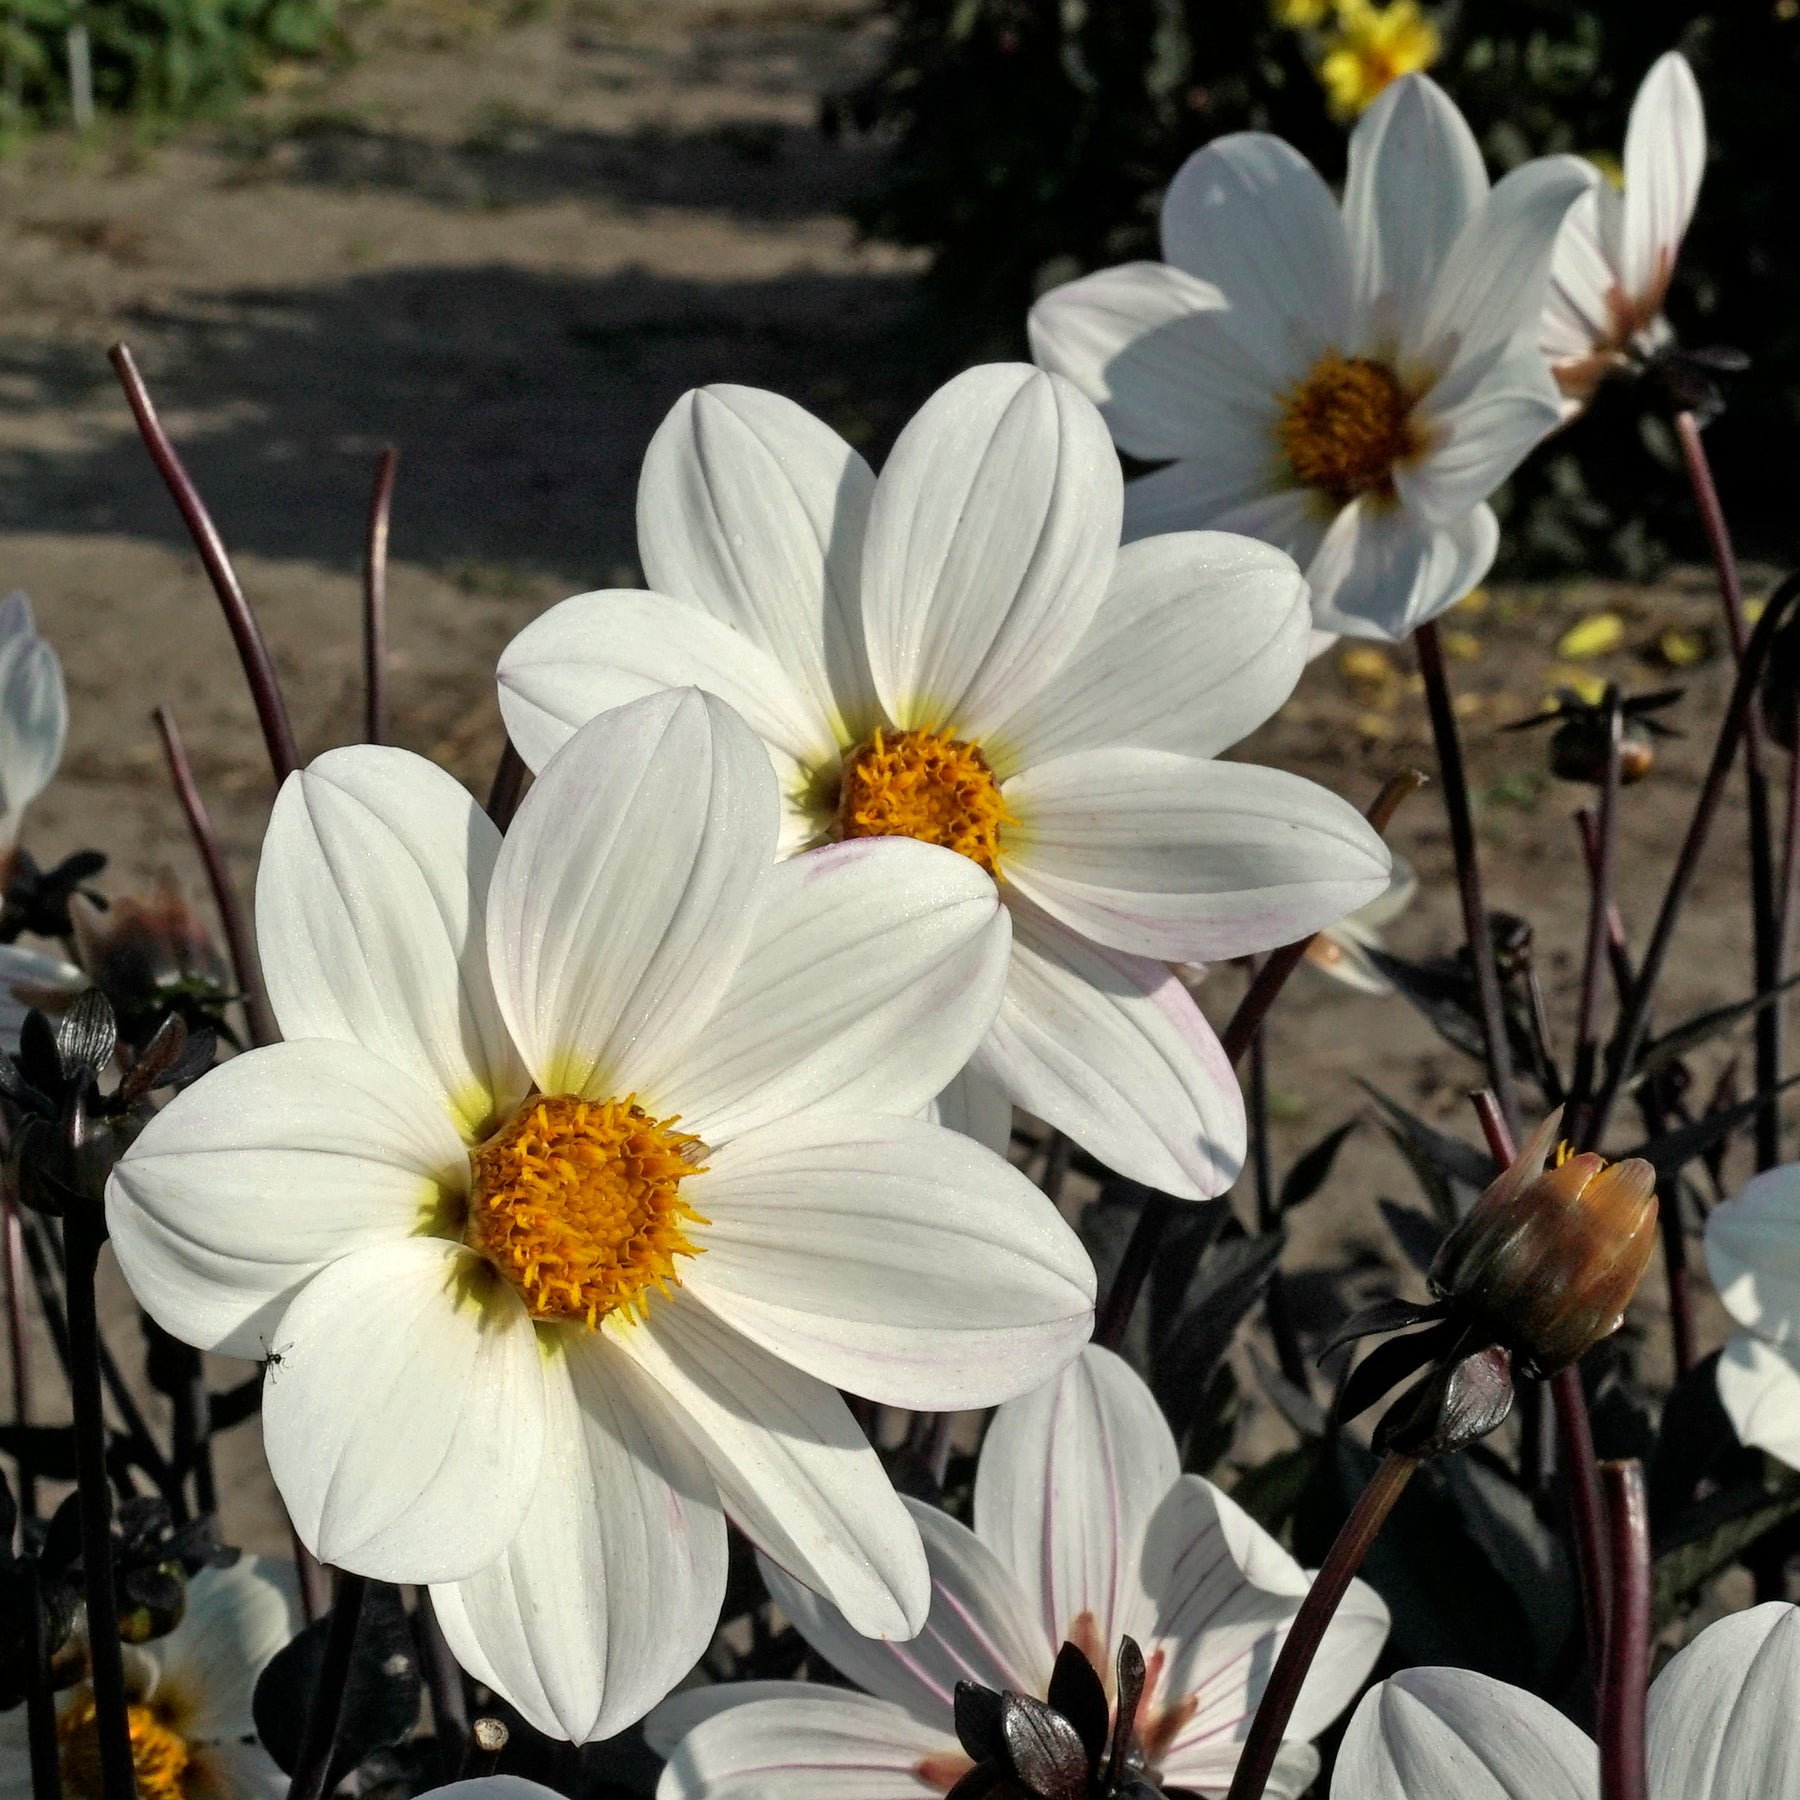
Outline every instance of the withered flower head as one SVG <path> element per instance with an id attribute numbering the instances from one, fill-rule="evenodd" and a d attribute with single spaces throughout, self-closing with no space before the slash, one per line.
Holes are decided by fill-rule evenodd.
<path id="1" fill-rule="evenodd" d="M 1561 779 L 1599 786 L 1605 782 L 1609 754 L 1610 720 L 1607 702 L 1589 703 L 1572 688 L 1559 688 L 1555 704 L 1540 712 L 1501 728 L 1510 732 L 1555 724 L 1547 753 L 1551 771 Z M 1653 716 L 1682 697 L 1684 689 L 1668 688 L 1624 699 L 1621 706 L 1620 784 L 1629 786 L 1650 774 L 1655 762 L 1655 739 L 1682 735 Z"/>
<path id="2" fill-rule="evenodd" d="M 1593 1152 L 1559 1156 L 1554 1166 L 1546 1167 L 1561 1119 L 1560 1108 L 1539 1127 L 1509 1169 L 1499 1176 L 1442 1245 L 1430 1271 L 1431 1285 L 1455 1310 L 1483 1328 L 1490 1340 L 1510 1349 L 1521 1372 L 1542 1377 L 1567 1366 L 1616 1328 L 1647 1267 L 1655 1242 L 1658 1210 L 1653 1166 L 1635 1157 L 1612 1165 Z"/>

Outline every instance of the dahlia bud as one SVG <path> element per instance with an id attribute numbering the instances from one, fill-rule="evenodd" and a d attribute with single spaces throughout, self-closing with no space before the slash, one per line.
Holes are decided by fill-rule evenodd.
<path id="1" fill-rule="evenodd" d="M 1548 1375 L 1576 1361 L 1586 1350 L 1617 1328 L 1651 1258 L 1658 1214 L 1653 1166 L 1638 1158 L 1610 1165 L 1593 1152 L 1566 1156 L 1546 1170 L 1545 1163 L 1561 1117 L 1560 1110 L 1545 1121 L 1512 1165 L 1492 1184 L 1440 1248 L 1429 1277 L 1435 1290 L 1490 1328 L 1495 1342 L 1509 1347 L 1522 1374 Z"/>

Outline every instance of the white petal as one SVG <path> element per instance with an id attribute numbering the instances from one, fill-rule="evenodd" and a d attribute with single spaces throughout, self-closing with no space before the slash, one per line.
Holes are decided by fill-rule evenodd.
<path id="1" fill-rule="evenodd" d="M 231 1568 L 204 1568 L 189 1581 L 185 1614 L 173 1632 L 153 1644 L 159 1666 L 158 1695 L 181 1703 L 183 1733 L 198 1743 L 216 1743 L 253 1735 L 252 1699 L 256 1682 L 269 1661 L 305 1624 L 293 1563 L 245 1554 Z"/>
<path id="2" fill-rule="evenodd" d="M 1202 454 L 1181 459 L 1131 481 L 1125 490 L 1121 532 L 1127 544 L 1158 535 L 1200 529 L 1228 530 L 1263 540 L 1298 555 L 1295 546 L 1318 533 L 1308 529 L 1318 500 L 1313 491 L 1288 487 L 1292 477 L 1275 446 L 1272 413 L 1265 429 L 1238 431 L 1219 439 Z"/>
<path id="3" fill-rule="evenodd" d="M 1167 1786 L 1209 1796 L 1227 1793 L 1239 1759 L 1241 1739 L 1214 1739 L 1182 1746 L 1167 1753 L 1159 1766 L 1159 1775 Z M 1296 1800 L 1309 1790 L 1321 1764 L 1319 1754 L 1310 1744 L 1290 1739 L 1280 1744 L 1263 1793 L 1265 1800 Z"/>
<path id="4" fill-rule="evenodd" d="M 977 738 L 1038 688 L 1078 641 L 1102 600 L 1119 542 L 1123 479 L 1104 422 L 1090 403 L 1068 382 L 1024 365 L 1001 364 L 971 369 L 938 391 L 903 431 L 880 478 L 869 519 L 862 570 L 864 621 L 875 686 L 892 719 L 906 727 L 953 724 L 959 736 Z"/>
<path id="5" fill-rule="evenodd" d="M 1264 133 L 1239 133 L 1218 138 L 1188 158 L 1166 192 L 1161 215 L 1162 248 L 1167 261 L 1219 288 L 1229 308 L 1230 337 L 1279 395 L 1329 347 L 1343 347 L 1352 311 L 1350 246 L 1343 219 L 1327 185 L 1314 168 L 1284 140 Z"/>
<path id="6" fill-rule="evenodd" d="M 1122 1633 L 1144 1642 L 1155 1619 L 1156 1597 L 1145 1591 L 1144 1534 L 1158 1505 L 1180 1473 L 1173 1437 L 1149 1389 L 1118 1356 L 1091 1345 L 1054 1382 L 999 1409 L 982 1448 L 974 1494 L 974 1529 L 1023 1583 L 1053 1645 L 1075 1636 L 1084 1614 L 1109 1654 Z"/>
<path id="7" fill-rule="evenodd" d="M 1159 959 L 1210 962 L 1273 948 L 1309 935 L 1383 893 L 1390 875 L 1390 856 L 1383 842 L 1359 812 L 1321 786 L 1284 771 L 1142 749 L 1081 751 L 1029 769 L 1006 783 L 1002 793 L 1020 824 L 1007 830 L 1007 872 L 1015 887 L 1075 931 L 1112 948 Z"/>
<path id="8" fill-rule="evenodd" d="M 994 1689 L 1041 1696 L 1047 1689 L 1054 1655 L 1034 1605 L 1013 1573 L 973 1532 L 938 1509 L 909 1499 L 906 1503 L 919 1528 L 932 1574 L 931 1612 L 920 1634 L 904 1642 L 881 1642 L 859 1635 L 837 1611 L 763 1558 L 762 1568 L 771 1596 L 808 1642 L 833 1668 L 864 1690 L 946 1730 L 951 1727 L 956 1683 L 966 1679 Z"/>
<path id="9" fill-rule="evenodd" d="M 920 1112 L 922 1116 L 948 1129 L 962 1133 L 1000 1155 L 1008 1155 L 1012 1139 L 1013 1109 L 1011 1100 L 1002 1088 L 966 1068 Z"/>
<path id="10" fill-rule="evenodd" d="M 716 1629 L 726 1581 L 726 1533 L 714 1486 L 702 1460 L 672 1420 L 658 1390 L 605 1334 L 573 1328 L 555 1333 L 545 1380 L 546 1442 L 537 1489 L 519 1532 L 498 1562 L 454 1586 L 434 1588 L 432 1599 L 452 1650 L 542 1732 L 579 1744 L 611 1737 L 641 1717 L 693 1669 Z"/>
<path id="11" fill-rule="evenodd" d="M 428 1791 L 433 1797 L 443 1796 L 450 1800 L 555 1800 L 555 1791 L 525 1778 L 508 1775 L 493 1775 L 456 1781 Z"/>
<path id="12" fill-rule="evenodd" d="M 809 1698 L 820 1692 L 842 1692 L 847 1690 L 822 1688 L 798 1681 L 769 1679 L 710 1681 L 674 1692 L 652 1710 L 643 1723 L 644 1739 L 655 1753 L 667 1760 L 684 1737 L 708 1719 L 759 1701 L 794 1697 Z"/>
<path id="13" fill-rule="evenodd" d="M 1070 380 L 1098 405 L 1120 449 L 1147 460 L 1208 456 L 1215 445 L 1252 434 L 1266 442 L 1283 391 L 1307 365 L 1303 358 L 1291 374 L 1284 370 L 1300 352 L 1288 352 L 1271 369 L 1258 358 L 1270 350 L 1257 337 L 1271 323 L 1212 285 L 1165 263 L 1137 262 L 1091 274 L 1049 292 L 1032 307 L 1028 326 L 1034 359 L 1043 367 Z"/>
<path id="14" fill-rule="evenodd" d="M 1414 337 L 1430 288 L 1459 233 L 1489 189 L 1475 136 L 1453 102 L 1429 77 L 1411 73 L 1390 84 L 1363 115 L 1352 133 L 1343 206 L 1353 268 L 1353 285 L 1362 320 L 1359 343 L 1342 345 L 1343 351 L 1392 349 Z"/>
<path id="15" fill-rule="evenodd" d="M 1064 1132 L 1108 1166 L 1133 1179 L 1184 1198 L 1210 1198 L 1230 1188 L 1243 1164 L 1246 1126 L 1241 1093 L 1216 1037 L 1188 991 L 1166 965 L 1104 948 L 1069 930 L 1019 897 L 1013 901 L 1014 950 L 1000 1015 L 973 1062 L 977 1072 L 1005 1088 L 1015 1102 Z"/>
<path id="16" fill-rule="evenodd" d="M 516 1292 L 470 1251 L 444 1240 L 423 1238 L 357 1251 L 314 1277 L 282 1316 L 282 1358 L 264 1382 L 263 1429 L 269 1465 L 299 1537 L 320 1560 L 378 1579 L 415 1582 L 459 1580 L 494 1562 L 517 1532 L 536 1487 L 544 1440 L 544 1381 L 535 1331 Z"/>
<path id="17" fill-rule="evenodd" d="M 286 1305 L 313 1274 L 349 1252 L 427 1231 L 468 1190 L 468 1152 L 437 1099 L 405 1073 L 353 1045 L 302 1042 L 251 1050 L 216 1067 L 152 1118 L 112 1173 L 107 1190 L 107 1217 L 114 1252 L 136 1297 L 159 1323 L 186 1342 L 249 1360 L 270 1355 Z"/>
<path id="18" fill-rule="evenodd" d="M 722 384 L 689 392 L 677 402 L 646 451 L 638 495 L 637 522 L 641 558 L 650 587 L 697 603 L 750 638 L 784 670 L 821 719 L 842 718 L 851 742 L 871 728 L 872 694 L 862 642 L 858 585 L 865 527 L 876 481 L 864 460 L 829 427 L 779 394 Z"/>
<path id="19" fill-rule="evenodd" d="M 1366 496 L 1345 507 L 1328 532 L 1307 572 L 1314 597 L 1314 624 L 1350 636 L 1398 642 L 1454 605 L 1479 583 L 1492 565 L 1499 541 L 1498 521 L 1490 508 L 1483 504 L 1450 527 L 1431 527 L 1400 506 L 1373 502 Z"/>
<path id="20" fill-rule="evenodd" d="M 1706 1223 L 1705 1243 L 1709 1272 L 1722 1303 L 1735 1319 L 1768 1341 L 1784 1344 L 1800 1342 L 1800 1165 L 1788 1164 L 1755 1175 L 1736 1196 L 1715 1208 Z"/>
<path id="21" fill-rule="evenodd" d="M 840 1395 L 824 1383 L 784 1363 L 727 1326 L 690 1292 L 652 1305 L 648 1320 L 620 1324 L 620 1314 L 611 1315 L 608 1328 L 662 1389 L 715 1479 L 726 1512 L 755 1545 L 804 1583 L 827 1596 L 868 1636 L 908 1637 L 916 1633 L 928 1610 L 929 1580 L 918 1532 Z"/>
<path id="22" fill-rule="evenodd" d="M 1619 209 L 1618 196 L 1608 183 L 1599 181 L 1570 207 L 1557 237 L 1540 331 L 1540 347 L 1552 363 L 1580 361 L 1612 335 L 1614 324 L 1609 298 L 1620 282 L 1609 252 L 1603 218 Z"/>
<path id="23" fill-rule="evenodd" d="M 793 1683 L 791 1697 L 763 1700 L 715 1715 L 689 1734 L 677 1748 L 658 1784 L 657 1800 L 940 1800 L 950 1781 L 971 1765 L 952 1735 L 925 1726 L 897 1706 L 846 1690 Z M 929 1780 L 919 1772 L 922 1763 L 947 1772 L 949 1780 Z"/>
<path id="24" fill-rule="evenodd" d="M 809 1108 L 841 1113 L 918 1111 L 965 1064 L 994 1018 L 1004 988 L 1011 925 L 992 880 L 977 863 L 948 849 L 897 838 L 856 840 L 815 850 L 781 863 L 766 878 L 743 959 L 724 987 L 702 1035 L 663 1068 L 645 1065 L 640 1082 L 690 1128 L 714 1144 Z"/>
<path id="25" fill-rule="evenodd" d="M 1630 298 L 1659 305 L 1683 237 L 1694 211 L 1706 161 L 1706 134 L 1702 100 L 1689 64 L 1679 52 L 1668 52 L 1657 60 L 1641 85 L 1632 108 L 1623 151 L 1625 182 L 1620 269 Z"/>
<path id="26" fill-rule="evenodd" d="M 272 813 L 257 883 L 257 935 L 268 993 L 284 1037 L 360 1044 L 434 1089 L 464 1131 L 475 1135 L 522 1094 L 528 1082 L 496 1007 L 487 969 L 485 903 L 500 847 L 500 833 L 461 784 L 424 759 L 394 747 L 354 746 L 326 753 L 284 783 Z"/>
<path id="27" fill-rule="evenodd" d="M 1333 1800 L 1513 1800 L 1597 1800 L 1599 1759 L 1592 1741 L 1545 1700 L 1491 1678 L 1461 1669 L 1424 1668 L 1405 1671 L 1374 1688 L 1356 1709 L 1341 1747 L 1332 1786 Z"/>
<path id="28" fill-rule="evenodd" d="M 510 738 L 529 767 L 539 770 L 579 727 L 600 713 L 668 688 L 699 686 L 733 706 L 766 744 L 789 759 L 810 763 L 828 760 L 836 753 L 825 710 L 802 693 L 776 658 L 737 628 L 689 601 L 637 590 L 603 590 L 566 599 L 524 628 L 503 651 L 497 670 L 499 700 Z"/>
<path id="29" fill-rule="evenodd" d="M 193 1747 L 183 1779 L 184 1794 L 188 1800 L 284 1800 L 290 1784 L 289 1778 L 258 1743 L 250 1742 L 226 1742 Z"/>
<path id="30" fill-rule="evenodd" d="M 1740 1800 L 1800 1792 L 1800 1726 L 1794 1711 L 1800 1691 L 1800 1608 L 1784 1603 L 1767 1603 L 1724 1617 L 1705 1629 L 1667 1665 L 1650 1690 L 1647 1711 L 1647 1756 L 1650 1793 L 1672 1800 Z"/>
<path id="31" fill-rule="evenodd" d="M 686 688 L 638 700 L 589 722 L 551 761 L 526 795 L 500 853 L 488 910 L 488 950 L 500 1007 L 532 1075 L 544 1091 L 597 1098 L 631 1091 L 640 1068 L 661 1067 L 702 1032 L 716 995 L 742 957 L 774 851 L 777 795 L 768 757 L 742 720 L 717 698 Z"/>
<path id="32" fill-rule="evenodd" d="M 0 847 L 9 844 L 16 834 L 20 814 L 48 784 L 60 764 L 67 732 L 67 699 L 61 664 L 54 649 L 36 631 L 27 599 L 17 591 L 0 604 Z"/>
<path id="33" fill-rule="evenodd" d="M 1794 1468 L 1800 1468 L 1800 1346 L 1776 1347 L 1742 1331 L 1727 1341 L 1716 1372 L 1719 1397 L 1742 1443 L 1762 1450 Z"/>
<path id="34" fill-rule="evenodd" d="M 1049 684 L 997 731 L 1008 758 L 1023 766 L 1076 750 L 1128 745 L 1209 758 L 1255 730 L 1287 700 L 1305 667 L 1310 628 L 1309 593 L 1291 557 L 1251 538 L 1216 532 L 1182 532 L 1131 543 L 1121 550 L 1099 615 Z"/>
<path id="35" fill-rule="evenodd" d="M 1462 403 L 1510 349 L 1534 351 L 1554 251 L 1566 213 L 1599 179 L 1592 165 L 1571 155 L 1538 158 L 1509 173 L 1482 199 L 1453 244 L 1432 286 L 1417 331 L 1401 346 L 1403 360 L 1416 360 L 1440 378 L 1449 395 L 1431 397 L 1437 406 Z M 1539 360 L 1538 383 L 1548 398 L 1551 383 Z"/>
<path id="36" fill-rule="evenodd" d="M 1556 390 L 1547 377 L 1541 351 L 1532 345 L 1500 364 L 1465 399 L 1439 412 L 1426 406 L 1433 446 L 1419 461 L 1395 471 L 1395 486 L 1404 505 L 1428 525 L 1454 528 L 1491 495 L 1542 439 L 1555 429 L 1564 414 Z"/>
<path id="37" fill-rule="evenodd" d="M 683 1269 L 683 1280 L 725 1322 L 772 1353 L 828 1383 L 882 1403 L 922 1410 L 960 1410 L 991 1405 L 1034 1388 L 1064 1366 L 1091 1333 L 1094 1272 L 1079 1239 L 1034 1184 L 1004 1159 L 968 1138 L 917 1118 L 813 1115 L 746 1135 L 710 1154 L 708 1169 L 683 1188 L 709 1224 L 695 1236 L 705 1254 Z"/>

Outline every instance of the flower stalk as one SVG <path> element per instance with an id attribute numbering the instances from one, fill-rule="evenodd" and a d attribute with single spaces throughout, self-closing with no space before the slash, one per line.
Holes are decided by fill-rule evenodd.
<path id="1" fill-rule="evenodd" d="M 0 1198 L 0 1271 L 4 1277 L 8 1341 L 12 1380 L 12 1411 L 15 1424 L 22 1428 L 16 1462 L 21 1512 L 28 1520 L 37 1514 L 37 1485 L 35 1464 L 28 1447 L 28 1434 L 22 1429 L 30 1424 L 32 1405 L 28 1338 L 25 1326 L 23 1286 L 24 1276 L 21 1222 L 10 1184 Z"/>
<path id="2" fill-rule="evenodd" d="M 363 609 L 364 693 L 365 706 L 364 735 L 368 744 L 386 744 L 388 727 L 387 662 L 387 570 L 390 523 L 398 456 L 395 446 L 383 449 L 376 468 L 365 543 Z"/>
<path id="3" fill-rule="evenodd" d="M 321 1800 L 330 1785 L 330 1774 L 343 1715 L 363 1603 L 368 1585 L 366 1578 L 339 1569 L 318 1683 L 313 1695 L 288 1790 L 288 1800 Z"/>
<path id="4" fill-rule="evenodd" d="M 1612 1597 L 1600 1694 L 1599 1731 L 1602 1800 L 1647 1800 L 1646 1745 L 1646 1708 L 1651 1642 L 1652 1570 L 1646 1489 L 1641 1464 L 1635 1460 L 1605 1463 L 1602 1471 L 1607 1501 L 1607 1543 Z"/>
<path id="5" fill-rule="evenodd" d="M 1606 709 L 1606 756 L 1598 811 L 1596 852 L 1591 869 L 1589 917 L 1578 1012 L 1575 1055 L 1571 1083 L 1577 1120 L 1592 1099 L 1598 1066 L 1600 992 L 1608 939 L 1608 922 L 1612 899 L 1624 720 L 1620 693 L 1616 684 L 1608 684 L 1603 702 Z M 1586 1133 L 1577 1130 L 1577 1137 L 1585 1141 Z"/>
<path id="6" fill-rule="evenodd" d="M 491 783 L 485 809 L 489 817 L 503 833 L 509 827 L 524 793 L 527 767 L 508 736 Z"/>
<path id="7" fill-rule="evenodd" d="M 1390 1450 L 1358 1499 L 1301 1604 L 1274 1665 L 1238 1759 L 1227 1800 L 1260 1800 L 1309 1669 L 1341 1600 L 1382 1527 L 1419 1465 L 1418 1457 Z"/>

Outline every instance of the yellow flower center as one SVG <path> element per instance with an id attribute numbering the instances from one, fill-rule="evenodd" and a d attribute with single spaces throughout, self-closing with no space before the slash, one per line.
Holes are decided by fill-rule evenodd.
<path id="1" fill-rule="evenodd" d="M 1275 430 L 1281 449 L 1298 481 L 1322 490 L 1339 506 L 1370 490 L 1390 490 L 1394 467 L 1420 447 L 1410 417 L 1412 401 L 1391 369 L 1382 362 L 1360 357 L 1346 359 L 1331 349 L 1286 397 Z"/>
<path id="2" fill-rule="evenodd" d="M 159 1719 L 151 1706 L 134 1703 L 128 1707 L 129 1738 L 139 1800 L 184 1800 L 184 1779 L 190 1762 L 190 1750 L 185 1740 Z M 84 1800 L 99 1800 L 102 1787 L 96 1708 L 90 1687 L 84 1687 L 59 1719 L 57 1728 L 63 1777 L 68 1791 Z"/>
<path id="3" fill-rule="evenodd" d="M 679 1183 L 700 1170 L 698 1138 L 673 1130 L 676 1119 L 654 1120 L 632 1098 L 591 1103 L 570 1095 L 531 1096 L 505 1127 L 473 1153 L 474 1189 L 465 1241 L 494 1264 L 520 1293 L 534 1318 L 584 1322 L 590 1327 L 621 1306 L 647 1314 L 649 1289 L 678 1287 L 677 1258 L 701 1253 L 684 1235 L 687 1225 L 708 1223 L 679 1196 Z"/>
<path id="4" fill-rule="evenodd" d="M 872 738 L 845 757 L 831 835 L 840 840 L 876 836 L 906 836 L 955 850 L 994 874 L 999 863 L 1001 826 L 1016 822 L 1007 811 L 998 782 L 977 744 L 920 729 L 889 733 L 878 729 Z"/>

